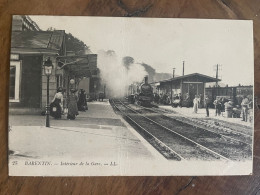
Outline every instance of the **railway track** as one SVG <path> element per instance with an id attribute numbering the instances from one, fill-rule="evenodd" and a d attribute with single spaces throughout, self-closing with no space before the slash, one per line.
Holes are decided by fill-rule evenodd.
<path id="1" fill-rule="evenodd" d="M 202 129 L 197 130 L 193 127 L 184 123 L 177 121 L 177 125 L 175 120 L 172 125 L 168 125 L 173 122 L 168 120 L 170 119 L 166 117 L 157 113 L 153 113 L 145 114 L 141 113 L 134 109 L 126 105 L 119 100 L 111 100 L 111 104 L 120 112 L 129 123 L 143 135 L 147 140 L 149 142 L 168 159 L 179 160 L 188 160 L 192 159 L 201 160 L 243 160 L 240 158 L 246 159 L 250 157 L 251 155 L 250 151 L 251 147 L 250 147 L 243 153 L 240 145 L 245 143 L 232 143 L 235 141 L 224 140 L 217 135 L 212 133 L 210 137 L 209 135 L 204 136 L 205 132 L 210 133 L 206 131 L 201 132 Z M 190 131 L 192 136 L 187 135 Z M 215 141 L 217 142 L 217 144 L 211 143 Z M 223 150 L 223 146 L 224 144 L 224 148 L 229 148 Z M 183 129 L 180 132 L 180 127 Z M 232 155 L 233 151 L 236 154 Z M 209 146 L 213 144 L 214 147 Z M 236 147 L 240 148 L 238 151 Z M 212 134 L 216 136 L 212 136 Z"/>
<path id="2" fill-rule="evenodd" d="M 153 113 L 161 114 L 162 115 L 169 120 L 175 120 L 186 123 L 190 125 L 196 126 L 198 128 L 204 128 L 202 129 L 218 135 L 234 141 L 238 143 L 242 143 L 250 146 L 251 148 L 252 146 L 252 142 L 253 138 L 252 134 L 248 134 L 240 132 L 235 130 L 225 128 L 217 127 L 219 126 L 210 125 L 206 122 L 201 121 L 194 119 L 190 119 L 186 117 L 180 116 L 179 117 L 175 116 L 174 117 L 169 115 L 169 112 L 165 112 L 161 110 L 160 111 L 152 108 L 147 108 L 142 106 L 138 106 L 142 109 L 137 109 L 136 111 L 142 114 L 154 112 Z M 147 110 L 148 112 L 144 111 Z"/>
<path id="3" fill-rule="evenodd" d="M 229 132 L 224 132 L 219 129 L 212 131 L 212 129 L 207 128 L 199 126 L 196 124 L 190 122 L 188 118 L 185 118 L 185 121 L 177 119 L 174 117 L 169 117 L 155 111 L 154 109 L 138 106 L 139 107 L 136 111 L 143 115 L 146 115 L 147 117 L 167 126 L 168 128 L 173 129 L 179 133 L 212 150 L 223 155 L 224 156 L 229 158 L 233 160 L 244 160 L 252 158 L 252 136 L 248 135 L 235 134 Z M 234 134 L 237 137 L 234 139 Z M 226 135 L 222 134 L 226 133 Z"/>

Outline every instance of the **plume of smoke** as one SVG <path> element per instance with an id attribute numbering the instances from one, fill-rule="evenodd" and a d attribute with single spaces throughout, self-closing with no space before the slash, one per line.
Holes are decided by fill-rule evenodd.
<path id="1" fill-rule="evenodd" d="M 100 70 L 100 74 L 102 81 L 106 84 L 107 90 L 106 92 L 108 96 L 113 97 L 122 97 L 127 94 L 128 86 L 131 84 L 135 82 L 141 82 L 147 73 L 144 68 L 139 64 L 135 64 L 134 61 L 130 62 L 127 67 L 126 65 L 125 67 L 124 61 L 118 58 L 114 51 L 108 50 L 110 51 L 104 51 L 102 50 L 98 52 L 98 67 Z"/>

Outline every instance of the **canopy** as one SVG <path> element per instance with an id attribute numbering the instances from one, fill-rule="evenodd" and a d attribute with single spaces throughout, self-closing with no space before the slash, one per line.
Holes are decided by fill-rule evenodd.
<path id="1" fill-rule="evenodd" d="M 69 71 L 70 74 L 76 77 L 84 77 L 82 76 L 88 77 L 92 77 L 97 75 L 97 54 L 85 54 L 87 55 L 75 56 L 58 56 L 57 59 L 58 64 L 60 68 Z"/>

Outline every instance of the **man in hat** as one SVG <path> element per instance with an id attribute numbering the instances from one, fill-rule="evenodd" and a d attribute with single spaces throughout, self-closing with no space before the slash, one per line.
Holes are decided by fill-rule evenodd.
<path id="1" fill-rule="evenodd" d="M 243 99 L 241 103 L 242 111 L 242 121 L 248 122 L 247 121 L 248 117 L 248 113 L 249 105 L 250 104 L 249 100 L 245 94 L 243 97 Z"/>
<path id="2" fill-rule="evenodd" d="M 221 112 L 221 106 L 220 97 L 216 97 L 216 99 L 213 103 L 215 106 L 215 116 L 220 116 Z"/>
<path id="3" fill-rule="evenodd" d="M 208 96 L 209 95 L 205 95 L 205 101 L 206 115 L 207 113 L 206 117 L 209 117 L 209 112 L 210 100 Z"/>
<path id="4" fill-rule="evenodd" d="M 232 118 L 233 110 L 233 103 L 231 99 L 228 99 L 228 102 L 224 103 L 225 111 L 227 119 L 228 118 Z"/>

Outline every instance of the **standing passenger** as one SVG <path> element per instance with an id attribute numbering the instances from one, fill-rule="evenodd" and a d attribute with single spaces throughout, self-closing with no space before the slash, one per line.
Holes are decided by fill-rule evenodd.
<path id="1" fill-rule="evenodd" d="M 196 113 L 198 112 L 198 106 L 200 102 L 200 100 L 198 96 L 199 95 L 195 95 L 195 97 L 193 101 L 193 112 Z"/>
<path id="2" fill-rule="evenodd" d="M 206 94 L 205 99 L 205 101 L 206 113 L 207 114 L 206 117 L 209 117 L 209 110 L 210 100 L 208 96 Z"/>
<path id="3" fill-rule="evenodd" d="M 248 113 L 249 105 L 250 104 L 249 100 L 245 94 L 243 97 L 242 103 L 241 101 L 242 111 L 242 121 L 248 122 L 247 121 L 248 117 Z"/>
<path id="4" fill-rule="evenodd" d="M 192 105 L 192 101 L 191 101 L 189 93 L 188 94 L 187 92 L 185 101 L 187 106 L 187 107 L 191 107 Z"/>
<path id="5" fill-rule="evenodd" d="M 82 89 L 80 89 L 79 95 L 78 99 L 79 99 L 77 104 L 78 106 L 78 110 L 81 111 L 86 111 L 88 107 L 87 106 L 86 95 L 84 90 Z"/>
<path id="6" fill-rule="evenodd" d="M 182 107 L 182 102 L 183 104 L 182 97 L 181 93 L 179 93 L 179 94 L 179 107 Z"/>
<path id="7" fill-rule="evenodd" d="M 77 96 L 75 94 L 76 90 L 75 89 L 71 89 L 71 93 L 68 98 L 68 106 L 67 104 L 68 108 L 68 112 L 67 119 L 72 120 L 74 120 L 78 114 L 77 100 L 78 100 Z"/>
<path id="8" fill-rule="evenodd" d="M 202 105 L 203 101 L 202 97 L 203 98 L 202 94 L 200 94 L 199 97 L 199 108 L 200 108 L 204 107 Z"/>
<path id="9" fill-rule="evenodd" d="M 63 91 L 61 87 L 59 87 L 56 94 L 55 95 L 50 105 L 50 115 L 56 119 L 60 119 L 61 117 L 62 110 L 63 106 L 63 96 L 62 91 Z"/>
<path id="10" fill-rule="evenodd" d="M 230 98 L 228 102 L 225 102 L 224 107 L 227 119 L 228 118 L 232 118 L 233 112 L 233 103 L 231 99 Z"/>
<path id="11" fill-rule="evenodd" d="M 215 106 L 215 116 L 220 116 L 221 114 L 221 103 L 219 97 L 216 97 L 216 99 L 213 103 Z"/>

